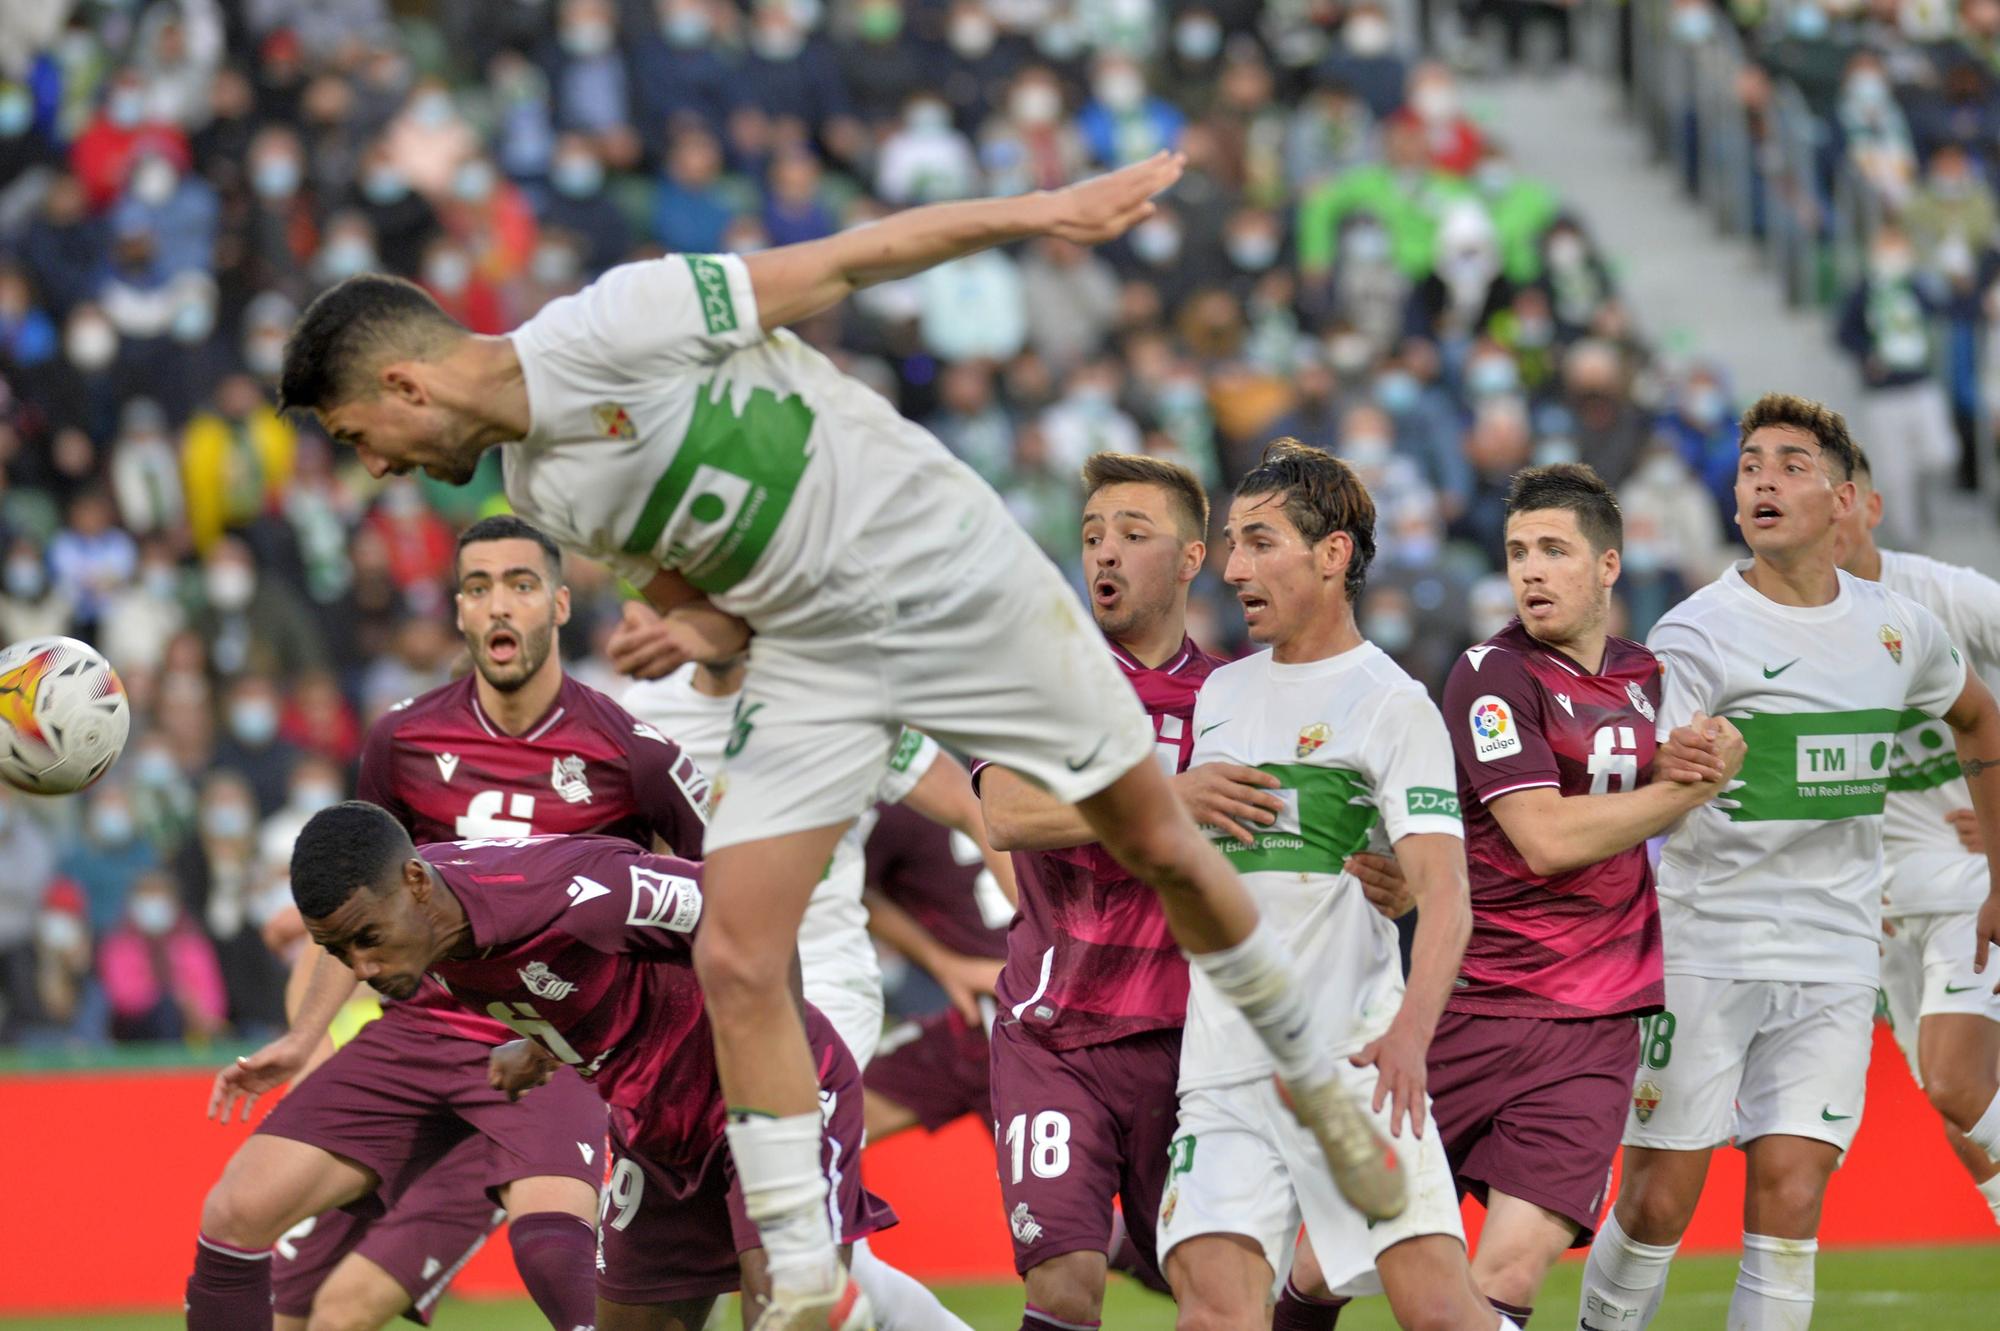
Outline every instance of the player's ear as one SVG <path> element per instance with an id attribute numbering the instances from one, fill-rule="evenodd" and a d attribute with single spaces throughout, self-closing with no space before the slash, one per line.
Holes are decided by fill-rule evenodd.
<path id="1" fill-rule="evenodd" d="M 1177 576 L 1179 581 L 1184 583 L 1193 581 L 1205 565 L 1207 553 L 1206 542 L 1199 540 L 1194 540 L 1184 543 L 1181 554 L 1181 566 Z"/>
<path id="2" fill-rule="evenodd" d="M 553 605 L 556 625 L 560 627 L 567 624 L 571 617 L 571 590 L 565 585 L 560 585 L 554 590 Z"/>
<path id="3" fill-rule="evenodd" d="M 1883 517 L 1883 501 L 1879 492 L 1871 489 L 1866 498 L 1866 525 L 1871 531 L 1879 526 Z"/>
<path id="4" fill-rule="evenodd" d="M 413 899 L 421 903 L 429 899 L 431 889 L 431 882 L 428 867 L 420 857 L 413 855 L 403 863 L 401 876 Z"/>
<path id="5" fill-rule="evenodd" d="M 422 405 L 428 398 L 427 391 L 409 362 L 393 362 L 384 366 L 381 372 L 380 381 L 384 392 L 411 405 Z"/>
<path id="6" fill-rule="evenodd" d="M 1606 549 L 1600 560 L 1600 586 L 1607 591 L 1615 585 L 1622 571 L 1622 558 L 1620 550 L 1616 546 Z"/>

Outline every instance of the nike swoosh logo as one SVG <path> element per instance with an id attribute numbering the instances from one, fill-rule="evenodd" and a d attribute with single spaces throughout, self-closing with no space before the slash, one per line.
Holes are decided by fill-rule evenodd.
<path id="1" fill-rule="evenodd" d="M 1198 738 L 1223 725 L 1228 723 L 1226 718 L 1225 721 L 1213 723 L 1203 727 L 1198 732 Z"/>
<path id="2" fill-rule="evenodd" d="M 1797 663 L 1801 658 L 1794 658 L 1794 660 L 1776 669 L 1764 667 L 1763 674 L 1766 679 L 1776 678 Z"/>
<path id="3" fill-rule="evenodd" d="M 1974 990 L 1979 987 L 1977 984 L 1964 986 L 1952 986 L 1948 984 L 1944 988 L 1945 994 L 1954 994 L 1966 992 Z"/>
<path id="4" fill-rule="evenodd" d="M 1823 1107 L 1822 1112 L 1822 1120 L 1828 1122 L 1836 1122 L 1850 1119 L 1854 1116 L 1850 1114 L 1844 1114 L 1836 1115 L 1831 1113 L 1829 1107 Z"/>
<path id="5" fill-rule="evenodd" d="M 1079 772 L 1091 764 L 1102 750 L 1107 742 L 1107 737 L 1101 737 L 1095 746 L 1082 760 L 1065 759 L 1065 764 L 1071 772 Z"/>

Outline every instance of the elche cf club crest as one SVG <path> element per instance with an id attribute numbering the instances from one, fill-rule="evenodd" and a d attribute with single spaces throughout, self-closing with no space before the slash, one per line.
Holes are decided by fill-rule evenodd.
<path id="1" fill-rule="evenodd" d="M 1662 1088 L 1650 1080 L 1642 1080 L 1633 1091 L 1633 1103 L 1635 1115 L 1642 1124 L 1649 1122 L 1660 1102 L 1662 1095 Z"/>
<path id="2" fill-rule="evenodd" d="M 1880 628 L 1877 635 L 1879 640 L 1895 662 L 1901 664 L 1903 657 L 1903 639 L 1901 633 L 1894 626 L 1885 623 Z"/>
<path id="3" fill-rule="evenodd" d="M 553 761 L 551 783 L 553 788 L 566 803 L 573 804 L 591 802 L 592 793 L 586 777 L 585 762 L 574 754 Z"/>
<path id="4" fill-rule="evenodd" d="M 1326 723 L 1318 722 L 1307 725 L 1301 729 L 1295 749 L 1296 757 L 1304 759 L 1322 747 L 1331 737 L 1330 727 Z"/>
<path id="5" fill-rule="evenodd" d="M 594 405 L 592 410 L 598 428 L 605 437 L 614 439 L 631 440 L 636 438 L 636 426 L 627 411 L 622 405 L 610 401 Z"/>

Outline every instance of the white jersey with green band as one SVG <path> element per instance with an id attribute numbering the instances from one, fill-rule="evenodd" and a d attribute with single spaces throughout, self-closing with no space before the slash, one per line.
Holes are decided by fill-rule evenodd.
<path id="1" fill-rule="evenodd" d="M 1242 876 L 1261 914 L 1296 958 L 1296 967 L 1341 1057 L 1357 1051 L 1386 1030 L 1401 1003 L 1403 986 L 1396 928 L 1368 903 L 1358 882 L 1341 867 L 1358 851 L 1389 853 L 1396 840 L 1417 832 L 1463 837 L 1451 744 L 1441 716 L 1422 687 L 1372 643 L 1332 657 L 1308 663 L 1278 664 L 1268 651 L 1222 666 L 1200 688 L 1193 719 L 1196 736 L 1190 767 L 1217 761 L 1256 767 L 1278 778 L 1285 811 L 1249 845 L 1209 828 L 1208 832 Z M 1239 1084 L 1271 1074 L 1272 1064 L 1250 1025 L 1198 970 L 1193 971 L 1179 1082 L 1182 1091 Z"/>
<path id="2" fill-rule="evenodd" d="M 1976 911 L 1986 897 L 1985 859 L 1964 850 L 1945 816 L 1952 810 L 1970 807 L 1970 793 L 1961 773 L 1952 730 L 1943 722 L 1912 709 L 1903 715 L 1892 765 L 1884 826 L 1885 851 L 1891 870 L 1884 912 L 1894 916 Z M 2000 583 L 1976 571 L 1915 554 L 1882 551 L 1880 583 L 1934 612 L 1976 672 L 2000 669 Z M 1893 872 L 1899 860 L 1923 854 L 1927 871 L 1939 854 L 1962 856 L 1978 865 L 1962 873 Z"/>
<path id="3" fill-rule="evenodd" d="M 763 332 L 747 269 L 736 255 L 676 255 L 614 267 L 580 293 L 551 302 L 511 336 L 525 375 L 532 425 L 524 439 L 502 446 L 507 496 L 517 511 L 570 547 L 607 562 L 641 588 L 661 566 L 676 570 L 718 606 L 761 627 L 790 610 L 838 614 L 835 567 L 878 510 L 899 503 L 922 513 L 921 479 L 932 469 L 960 467 L 938 441 L 788 331 Z M 959 514 L 932 513 L 934 522 L 960 521 Z"/>
<path id="4" fill-rule="evenodd" d="M 1647 644 L 1661 659 L 1664 678 L 1657 728 L 1662 739 L 1699 711 L 1728 717 L 1743 734 L 1748 750 L 1739 778 L 1720 798 L 1690 813 L 1666 839 L 1658 875 L 1667 972 L 1720 978 L 1877 983 L 1883 820 L 1895 743 L 1906 711 L 1938 717 L 1959 697 L 1966 672 L 1943 626 L 1932 613 L 1881 585 L 1839 573 L 1837 597 L 1822 607 L 1784 607 L 1743 581 L 1744 560 L 1669 611 L 1653 629 Z"/>

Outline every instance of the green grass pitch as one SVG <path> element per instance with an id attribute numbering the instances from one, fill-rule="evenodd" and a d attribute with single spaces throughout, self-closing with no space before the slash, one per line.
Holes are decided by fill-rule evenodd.
<path id="1" fill-rule="evenodd" d="M 1886 1327 L 1973 1327 L 1994 1324 L 2000 1301 L 2000 1251 L 1990 1246 L 1834 1252 L 1821 1255 L 1818 1264 L 1818 1298 L 1813 1323 L 1815 1331 L 1879 1331 Z M 1667 1296 L 1652 1331 L 1712 1331 L 1723 1322 L 1737 1264 L 1733 1256 L 1677 1259 L 1672 1271 Z M 1023 1302 L 1017 1284 L 941 1288 L 943 1300 L 979 1331 L 1016 1331 Z M 438 1331 L 546 1331 L 546 1326 L 527 1303 L 484 1303 L 447 1299 L 434 1323 Z M 1173 1323 L 1171 1304 L 1118 1279 L 1108 1299 L 1103 1323 L 1107 1331 L 1169 1331 Z M 0 1320 L 0 1326 L 92 1331 L 163 1331 L 183 1325 L 178 1314 Z M 1554 1329 L 1573 1325 L 1582 1263 L 1570 1260 L 1557 1267 L 1542 1295 L 1533 1326 Z M 1341 1320 L 1341 1331 L 1391 1331 L 1394 1325 L 1382 1300 L 1358 1303 Z"/>

